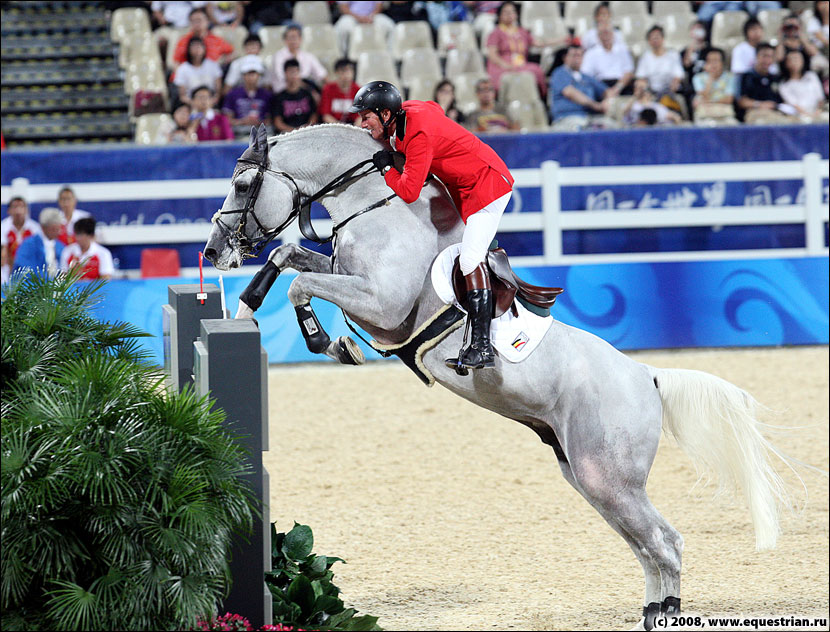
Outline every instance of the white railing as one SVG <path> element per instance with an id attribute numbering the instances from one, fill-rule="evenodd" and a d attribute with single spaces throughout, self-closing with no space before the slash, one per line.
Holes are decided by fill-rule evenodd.
<path id="1" fill-rule="evenodd" d="M 515 257 L 515 265 L 549 265 L 604 262 L 816 256 L 829 254 L 824 242 L 825 224 L 828 220 L 828 205 L 822 201 L 822 179 L 827 177 L 829 163 L 813 152 L 796 161 L 687 164 L 655 166 L 561 167 L 554 161 L 544 161 L 539 169 L 513 169 L 517 187 L 540 187 L 542 191 L 542 212 L 507 213 L 500 223 L 500 232 L 524 232 L 541 231 L 543 235 L 543 255 L 528 257 Z M 691 252 L 627 253 L 580 255 L 562 254 L 562 232 L 576 230 L 756 225 L 802 224 L 805 232 L 805 248 Z M 747 182 L 796 180 L 803 181 L 803 204 L 674 208 L 631 210 L 590 210 L 561 212 L 561 188 L 571 186 Z M 88 202 L 224 198 L 229 189 L 229 178 L 184 180 L 83 183 L 71 184 L 80 200 Z M 100 240 L 107 245 L 192 243 L 206 242 L 210 229 L 209 219 L 191 223 L 101 226 Z M 23 195 L 30 203 L 53 202 L 64 183 L 31 185 L 25 178 L 18 178 L 0 191 L 4 205 L 14 195 Z M 282 234 L 283 241 L 298 243 L 300 239 L 299 227 L 293 225 Z M 331 227 L 331 220 L 313 220 L 319 234 L 327 234 Z"/>

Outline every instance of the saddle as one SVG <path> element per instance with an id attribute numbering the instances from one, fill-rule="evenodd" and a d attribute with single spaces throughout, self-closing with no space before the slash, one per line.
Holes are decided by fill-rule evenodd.
<path id="1" fill-rule="evenodd" d="M 488 249 L 486 263 L 489 271 L 491 284 L 493 292 L 494 318 L 498 318 L 509 309 L 517 316 L 518 311 L 513 300 L 518 300 L 527 305 L 534 306 L 539 309 L 530 309 L 536 313 L 547 311 L 553 306 L 558 295 L 564 292 L 563 288 L 554 288 L 531 285 L 521 280 L 513 271 L 510 265 L 507 254 L 503 248 Z M 452 279 L 455 296 L 459 304 L 468 312 L 466 283 L 460 269 L 459 259 L 457 256 L 453 264 Z"/>

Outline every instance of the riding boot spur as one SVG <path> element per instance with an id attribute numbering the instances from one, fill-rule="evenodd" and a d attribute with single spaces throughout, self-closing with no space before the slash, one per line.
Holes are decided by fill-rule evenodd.
<path id="1" fill-rule="evenodd" d="M 477 369 L 494 367 L 494 354 L 490 339 L 490 327 L 493 316 L 493 297 L 489 277 L 489 272 L 483 262 L 469 274 L 465 276 L 467 295 L 468 318 L 471 325 L 470 345 L 462 350 L 457 361 L 457 365 L 466 368 Z"/>

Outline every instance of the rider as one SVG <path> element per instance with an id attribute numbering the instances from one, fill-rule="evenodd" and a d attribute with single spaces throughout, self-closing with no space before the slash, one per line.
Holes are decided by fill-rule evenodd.
<path id="1" fill-rule="evenodd" d="M 470 345 L 461 351 L 459 358 L 447 363 L 476 369 L 494 366 L 494 356 L 490 338 L 490 323 L 493 313 L 493 298 L 485 261 L 487 251 L 496 233 L 500 218 L 511 196 L 514 180 L 505 164 L 494 151 L 470 132 L 446 116 L 438 103 L 413 100 L 403 102 L 396 86 L 384 81 L 371 81 L 358 91 L 349 111 L 361 114 L 361 128 L 368 129 L 375 140 L 390 142 L 395 149 L 405 154 L 406 160 L 402 173 L 395 168 L 392 151 L 380 150 L 373 157 L 374 165 L 381 171 L 388 186 L 407 204 L 417 200 L 430 172 L 437 176 L 446 186 L 465 224 L 459 259 L 460 267 L 465 279 L 472 332 Z"/>

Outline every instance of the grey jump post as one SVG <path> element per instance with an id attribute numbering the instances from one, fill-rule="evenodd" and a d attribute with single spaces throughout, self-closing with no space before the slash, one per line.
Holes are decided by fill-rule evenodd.
<path id="1" fill-rule="evenodd" d="M 240 441 L 250 454 L 251 473 L 246 476 L 258 499 L 261 517 L 254 517 L 254 530 L 247 542 L 239 538 L 232 545 L 230 565 L 232 584 L 229 596 L 224 600 L 221 615 L 226 611 L 247 617 L 255 629 L 272 622 L 272 597 L 264 581 L 264 572 L 271 570 L 271 552 L 269 506 L 269 476 L 262 463 L 262 452 L 268 448 L 267 354 L 261 345 L 259 330 L 251 319 L 224 319 L 219 288 L 213 284 L 168 285 L 168 304 L 162 306 L 165 368 L 172 388 L 180 391 L 188 384 L 193 384 L 199 396 L 209 393 L 226 415 L 226 423 L 238 435 L 242 435 Z"/>

